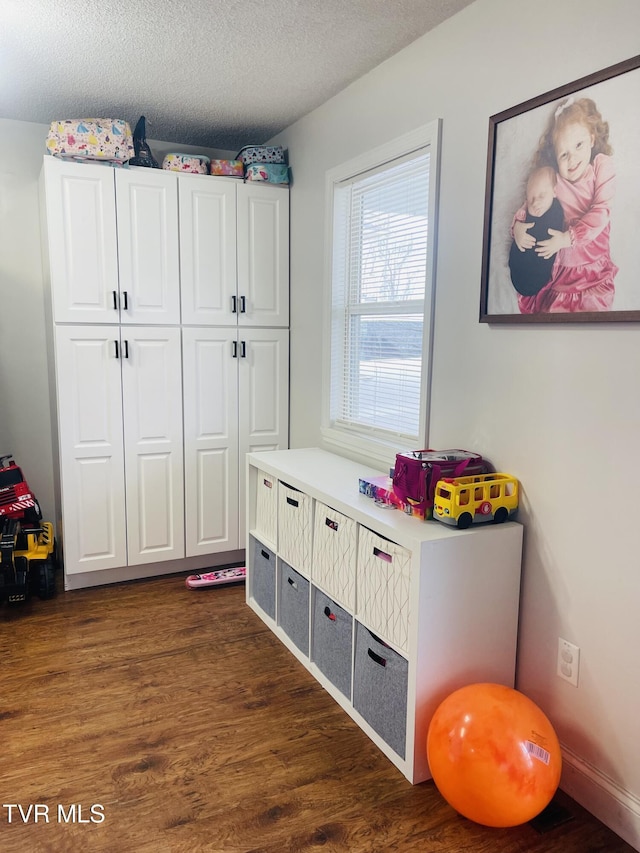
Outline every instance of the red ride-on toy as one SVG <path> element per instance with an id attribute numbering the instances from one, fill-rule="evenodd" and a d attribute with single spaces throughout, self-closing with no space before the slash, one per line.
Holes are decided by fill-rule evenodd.
<path id="1" fill-rule="evenodd" d="M 56 546 L 52 523 L 41 521 L 42 514 L 38 503 L 25 480 L 21 470 L 9 456 L 0 456 L 0 603 L 5 600 L 9 603 L 24 602 L 32 592 L 44 599 L 51 598 L 55 593 L 55 574 L 57 566 Z"/>
<path id="2" fill-rule="evenodd" d="M 25 479 L 20 469 L 9 455 L 0 456 L 0 519 L 7 518 L 21 520 L 28 524 L 38 525 L 42 517 L 40 507 Z"/>

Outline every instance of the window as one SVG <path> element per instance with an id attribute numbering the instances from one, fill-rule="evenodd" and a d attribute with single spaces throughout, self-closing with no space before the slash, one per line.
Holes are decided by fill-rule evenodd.
<path id="1" fill-rule="evenodd" d="M 325 410 L 323 436 L 327 442 L 366 453 L 369 458 L 385 463 L 394 456 L 396 450 L 426 446 L 431 343 L 432 288 L 439 123 L 434 123 L 328 173 L 329 227 L 331 254 L 329 269 L 331 302 Z"/>

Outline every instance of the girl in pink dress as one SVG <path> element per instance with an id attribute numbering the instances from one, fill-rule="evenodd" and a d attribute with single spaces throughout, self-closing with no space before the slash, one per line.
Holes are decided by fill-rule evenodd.
<path id="1" fill-rule="evenodd" d="M 536 241 L 527 231 L 531 226 L 526 221 L 526 207 L 521 208 L 514 217 L 513 234 L 517 246 L 523 251 L 534 246 L 537 254 L 544 258 L 555 258 L 550 280 L 538 293 L 531 296 L 518 295 L 521 314 L 611 311 L 615 292 L 613 280 L 619 269 L 611 260 L 609 243 L 610 227 L 610 207 L 614 192 L 614 170 L 609 141 L 609 128 L 591 99 L 570 97 L 557 108 L 540 143 L 535 159 L 535 166 L 550 165 L 558 171 L 556 194 L 564 211 L 564 231 L 549 229 L 549 239 Z"/>

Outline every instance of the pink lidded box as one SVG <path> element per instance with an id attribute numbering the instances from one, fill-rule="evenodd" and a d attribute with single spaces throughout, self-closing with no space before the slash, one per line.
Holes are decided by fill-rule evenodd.
<path id="1" fill-rule="evenodd" d="M 210 162 L 210 174 L 217 176 L 229 176 L 244 178 L 243 160 L 213 159 Z"/>

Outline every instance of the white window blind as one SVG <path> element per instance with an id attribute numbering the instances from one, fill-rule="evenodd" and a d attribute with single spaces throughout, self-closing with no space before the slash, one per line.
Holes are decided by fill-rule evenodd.
<path id="1" fill-rule="evenodd" d="M 330 419 L 332 426 L 367 434 L 376 434 L 387 440 L 399 438 L 411 445 L 424 432 L 420 422 L 423 415 L 425 293 L 427 288 L 430 151 L 426 148 L 336 184 L 334 188 L 332 283 Z"/>

